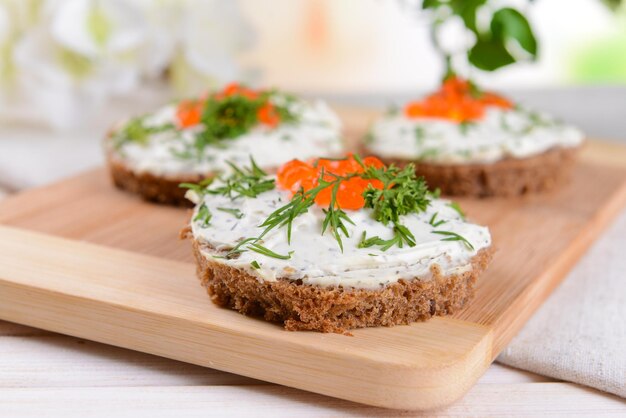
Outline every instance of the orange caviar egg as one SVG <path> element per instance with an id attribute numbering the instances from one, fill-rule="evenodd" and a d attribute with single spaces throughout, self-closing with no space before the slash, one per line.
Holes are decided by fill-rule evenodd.
<path id="1" fill-rule="evenodd" d="M 230 97 L 235 95 L 239 95 L 245 97 L 249 99 L 255 99 L 258 97 L 259 93 L 253 90 L 241 85 L 237 83 L 231 83 L 225 86 L 223 90 L 214 96 L 218 99 L 222 99 L 226 97 Z"/>
<path id="2" fill-rule="evenodd" d="M 480 99 L 481 102 L 486 105 L 500 107 L 505 109 L 509 109 L 513 108 L 513 103 L 507 99 L 503 97 L 496 94 L 490 92 L 486 92 Z"/>
<path id="3" fill-rule="evenodd" d="M 363 208 L 365 202 L 362 194 L 370 186 L 380 189 L 384 186 L 380 181 L 361 178 L 358 174 L 363 173 L 364 169 L 350 153 L 346 158 L 338 160 L 330 159 L 316 159 L 305 162 L 298 160 L 293 160 L 285 164 L 277 172 L 277 182 L 280 187 L 294 194 L 302 189 L 308 191 L 318 186 L 320 177 L 323 173 L 323 179 L 330 182 L 337 180 L 336 176 L 351 177 L 340 181 L 336 196 L 336 206 L 341 209 L 356 210 Z M 319 192 L 314 200 L 316 204 L 327 207 L 331 203 L 333 186 L 328 186 Z M 371 166 L 378 168 L 385 166 L 377 157 L 368 157 L 361 160 L 366 167 Z"/>
<path id="4" fill-rule="evenodd" d="M 280 122 L 280 117 L 275 107 L 269 101 L 262 106 L 258 109 L 257 113 L 257 117 L 259 122 L 272 128 L 277 126 Z"/>
<path id="5" fill-rule="evenodd" d="M 176 116 L 180 127 L 185 128 L 193 126 L 199 124 L 201 120 L 202 112 L 204 106 L 204 102 L 200 100 L 186 100 L 179 103 L 176 113 Z"/>
<path id="6" fill-rule="evenodd" d="M 491 92 L 485 92 L 479 98 L 472 95 L 470 82 L 456 77 L 450 77 L 444 81 L 440 90 L 428 96 L 420 101 L 415 101 L 407 104 L 404 109 L 405 115 L 410 118 L 417 118 L 422 117 L 447 119 L 458 123 L 468 121 L 477 120 L 481 119 L 484 115 L 486 107 L 493 106 L 509 109 L 513 106 L 511 102 L 503 97 Z"/>

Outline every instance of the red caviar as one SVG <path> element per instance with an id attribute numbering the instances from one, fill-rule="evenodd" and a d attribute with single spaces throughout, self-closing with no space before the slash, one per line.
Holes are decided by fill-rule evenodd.
<path id="1" fill-rule="evenodd" d="M 185 100 L 179 103 L 176 113 L 178 123 L 181 128 L 186 128 L 200 124 L 202 113 L 207 99 L 207 95 L 203 95 L 200 99 L 194 100 Z M 261 92 L 248 88 L 237 83 L 230 83 L 220 91 L 211 95 L 214 99 L 219 101 L 232 96 L 241 96 L 249 100 L 258 100 L 260 96 Z M 272 128 L 274 128 L 280 124 L 280 116 L 274 105 L 270 101 L 265 101 L 257 110 L 257 118 L 258 122 Z"/>
<path id="2" fill-rule="evenodd" d="M 293 160 L 280 167 L 277 174 L 277 182 L 279 187 L 291 191 L 293 195 L 302 188 L 306 191 L 317 187 L 319 178 L 324 171 L 324 180 L 333 182 L 337 178 L 331 174 L 344 176 L 363 173 L 364 169 L 350 153 L 345 159 L 336 160 L 332 159 L 313 159 L 306 162 L 298 160 Z M 362 194 L 370 185 L 379 189 L 383 189 L 383 184 L 378 180 L 365 179 L 357 175 L 340 182 L 336 197 L 337 206 L 342 209 L 351 210 L 357 210 L 362 208 L 365 202 Z M 318 193 L 315 199 L 315 203 L 326 208 L 331 203 L 332 186 L 328 186 Z M 366 157 L 362 161 L 365 166 L 373 166 L 377 169 L 385 166 L 377 157 Z"/>
<path id="3" fill-rule="evenodd" d="M 410 118 L 427 117 L 448 119 L 457 122 L 469 121 L 481 119 L 484 115 L 486 107 L 493 106 L 509 109 L 513 107 L 512 103 L 503 97 L 491 92 L 486 92 L 478 97 L 474 97 L 471 92 L 471 86 L 468 81 L 455 77 L 451 77 L 445 80 L 440 90 L 428 96 L 422 100 L 413 102 L 407 104 L 404 110 L 406 116 Z"/>
<path id="4" fill-rule="evenodd" d="M 277 126 L 280 122 L 280 116 L 275 108 L 272 103 L 267 102 L 257 110 L 257 118 L 259 122 L 273 128 Z"/>
<path id="5" fill-rule="evenodd" d="M 204 106 L 204 101 L 198 100 L 186 100 L 181 102 L 178 106 L 176 114 L 180 127 L 185 128 L 193 126 L 199 124 L 201 120 L 202 111 Z"/>
<path id="6" fill-rule="evenodd" d="M 252 100 L 258 98 L 259 92 L 241 85 L 237 83 L 231 83 L 224 87 L 222 91 L 215 94 L 215 99 L 222 99 L 226 97 L 230 97 L 235 95 L 239 95 L 247 98 Z"/>

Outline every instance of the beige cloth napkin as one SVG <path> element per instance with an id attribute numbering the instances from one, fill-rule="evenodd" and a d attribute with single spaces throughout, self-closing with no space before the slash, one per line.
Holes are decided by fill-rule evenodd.
<path id="1" fill-rule="evenodd" d="M 564 281 L 540 308 L 497 359 L 498 362 L 544 375 L 589 386 L 626 398 L 626 210 L 617 219 L 583 257 Z"/>

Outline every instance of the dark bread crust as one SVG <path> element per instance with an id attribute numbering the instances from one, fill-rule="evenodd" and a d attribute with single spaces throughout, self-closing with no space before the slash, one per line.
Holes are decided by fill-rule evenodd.
<path id="1" fill-rule="evenodd" d="M 567 181 L 571 173 L 579 147 L 574 148 L 553 148 L 541 154 L 523 159 L 508 158 L 489 164 L 439 164 L 391 158 L 378 157 L 387 164 L 393 163 L 401 167 L 411 162 L 416 163 L 416 174 L 424 176 L 430 188 L 440 188 L 443 194 L 451 195 L 481 197 L 498 196 L 513 196 L 522 195 L 550 190 Z M 366 155 L 374 154 L 366 150 Z"/>
<path id="2" fill-rule="evenodd" d="M 147 201 L 171 205 L 187 207 L 193 207 L 193 203 L 185 198 L 186 189 L 180 188 L 179 185 L 185 182 L 196 183 L 210 177 L 210 173 L 205 176 L 199 175 L 192 175 L 171 177 L 154 175 L 150 173 L 136 173 L 115 157 L 108 155 L 108 164 L 110 173 L 114 184 L 117 188 L 131 192 L 140 196 Z"/>
<path id="3" fill-rule="evenodd" d="M 247 315 L 258 316 L 268 321 L 282 323 L 287 330 L 309 330 L 340 333 L 353 328 L 397 325 L 426 320 L 436 315 L 449 315 L 461 309 L 474 295 L 473 287 L 479 275 L 487 268 L 492 256 L 491 248 L 481 250 L 472 258 L 472 269 L 461 274 L 444 276 L 437 267 L 431 269 L 433 277 L 428 280 L 401 280 L 378 290 L 353 289 L 333 286 L 324 288 L 286 279 L 269 282 L 260 281 L 245 271 L 216 262 L 202 255 L 200 248 L 212 250 L 192 238 L 198 277 L 215 304 L 233 309 Z"/>

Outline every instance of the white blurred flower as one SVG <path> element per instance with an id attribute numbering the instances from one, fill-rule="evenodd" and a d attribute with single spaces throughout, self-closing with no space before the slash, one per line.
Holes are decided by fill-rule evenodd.
<path id="1" fill-rule="evenodd" d="M 28 119 L 41 121 L 58 128 L 67 128 L 85 123 L 97 112 L 108 97 L 116 94 L 127 93 L 139 85 L 142 63 L 140 51 L 147 38 L 147 26 L 138 8 L 122 0 L 50 0 L 42 7 L 38 24 L 26 32 L 16 44 L 13 53 L 17 76 L 16 83 L 23 98 L 29 105 L 30 114 L 26 115 Z"/>
<path id="2" fill-rule="evenodd" d="M 97 113 L 111 96 L 133 92 L 148 78 L 165 81 L 164 75 L 169 68 L 173 84 L 187 94 L 195 94 L 213 85 L 240 78 L 242 73 L 236 55 L 251 43 L 251 31 L 234 0 L 0 0 L 0 117 L 42 122 L 58 128 L 67 128 L 88 122 L 91 116 Z"/>
<path id="3" fill-rule="evenodd" d="M 453 16 L 440 25 L 436 34 L 438 44 L 442 50 L 450 54 L 456 53 L 460 51 L 465 51 L 472 46 L 476 40 L 474 34 L 466 28 L 461 18 L 457 16 Z"/>
<path id="4" fill-rule="evenodd" d="M 193 94 L 216 85 L 220 85 L 233 80 L 244 78 L 244 71 L 238 60 L 238 54 L 251 46 L 253 38 L 253 31 L 251 26 L 242 14 L 237 1 L 209 0 L 185 0 L 181 22 L 181 43 L 172 67 L 172 74 L 174 86 L 181 94 Z"/>

